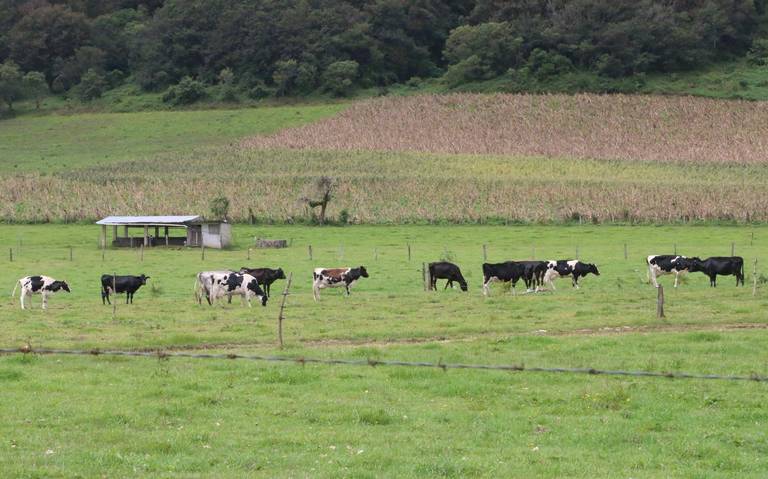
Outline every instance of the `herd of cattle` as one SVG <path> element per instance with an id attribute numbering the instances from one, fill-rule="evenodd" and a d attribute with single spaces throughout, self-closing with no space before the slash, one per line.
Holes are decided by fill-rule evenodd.
<path id="1" fill-rule="evenodd" d="M 579 288 L 578 279 L 589 274 L 600 275 L 596 265 L 574 260 L 553 260 L 549 261 L 509 261 L 495 264 L 483 263 L 483 294 L 488 295 L 491 282 L 510 283 L 514 295 L 517 282 L 522 279 L 528 292 L 544 290 L 547 284 L 555 291 L 554 279 L 571 276 L 572 287 Z M 204 297 L 209 306 L 226 297 L 229 302 L 233 296 L 240 296 L 250 307 L 252 298 L 257 297 L 262 305 L 266 306 L 271 284 L 277 280 L 287 278 L 282 269 L 258 268 L 242 268 L 238 271 L 205 271 L 197 274 L 194 288 L 195 300 L 201 305 Z M 711 257 L 704 260 L 677 255 L 651 255 L 646 258 L 649 282 L 658 287 L 657 276 L 668 274 L 675 274 L 674 288 L 678 286 L 680 274 L 691 272 L 702 272 L 710 278 L 710 286 L 715 288 L 717 275 L 736 275 L 736 285 L 744 285 L 744 266 L 742 257 Z M 320 289 L 332 287 L 344 287 L 346 294 L 350 295 L 350 287 L 360 279 L 369 277 L 366 267 L 360 266 L 355 268 L 315 268 L 313 272 L 313 295 L 316 302 L 319 298 Z M 25 310 L 25 300 L 35 294 L 42 295 L 42 308 L 46 310 L 48 297 L 60 291 L 70 292 L 69 285 L 64 281 L 41 275 L 20 278 L 11 293 L 14 297 L 17 288 L 21 286 L 20 303 Z M 103 304 L 111 303 L 110 294 L 126 293 L 126 303 L 132 303 L 135 292 L 151 277 L 143 275 L 137 276 L 101 275 L 101 292 Z M 463 292 L 469 289 L 458 265 L 445 261 L 429 263 L 429 289 L 436 289 L 438 278 L 447 280 L 445 288 L 457 282 Z"/>

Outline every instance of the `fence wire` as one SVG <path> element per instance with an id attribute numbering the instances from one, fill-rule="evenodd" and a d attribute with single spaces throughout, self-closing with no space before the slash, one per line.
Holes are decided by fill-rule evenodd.
<path id="1" fill-rule="evenodd" d="M 741 381 L 768 382 L 768 376 L 753 374 L 746 376 L 677 372 L 636 371 L 610 370 L 591 368 L 542 367 L 519 365 L 470 364 L 434 362 L 416 362 L 392 360 L 381 360 L 369 358 L 364 360 L 354 360 L 325 358 L 271 356 L 259 355 L 191 353 L 179 352 L 147 351 L 99 350 L 78 350 L 33 348 L 29 345 L 17 348 L 0 348 L 0 354 L 12 354 L 16 353 L 50 355 L 124 356 L 139 357 L 148 357 L 162 359 L 177 358 L 243 360 L 288 363 L 304 365 L 311 364 L 361 366 L 373 366 L 416 367 L 441 369 L 445 372 L 449 369 L 478 370 L 497 370 L 502 371 L 576 374 L 684 379 Z"/>

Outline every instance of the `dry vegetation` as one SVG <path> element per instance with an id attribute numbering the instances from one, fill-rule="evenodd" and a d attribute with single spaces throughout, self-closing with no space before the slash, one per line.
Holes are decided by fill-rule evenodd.
<path id="1" fill-rule="evenodd" d="M 0 177 L 0 218 L 15 221 L 81 221 L 111 214 L 139 213 L 144 214 L 207 213 L 210 199 L 223 194 L 231 199 L 230 216 L 237 221 L 247 221 L 250 209 L 260 221 L 294 222 L 303 220 L 309 215 L 301 199 L 322 175 L 335 176 L 337 186 L 328 213 L 332 218 L 345 208 L 354 222 L 378 223 L 417 222 L 495 222 L 516 221 L 539 222 L 670 222 L 703 220 L 768 221 L 768 170 L 759 165 L 732 167 L 662 163 L 629 163 L 617 161 L 394 153 L 223 149 L 175 155 L 149 161 L 126 162 L 44 176 L 33 174 Z"/>
<path id="2" fill-rule="evenodd" d="M 725 101 L 688 97 L 605 95 L 488 95 L 455 94 L 443 95 L 382 98 L 361 103 L 332 118 L 265 137 L 254 137 L 244 142 L 245 146 L 261 148 L 288 148 L 316 150 L 426 152 L 636 160 L 731 163 L 765 163 L 768 159 L 768 104 L 759 102 Z"/>

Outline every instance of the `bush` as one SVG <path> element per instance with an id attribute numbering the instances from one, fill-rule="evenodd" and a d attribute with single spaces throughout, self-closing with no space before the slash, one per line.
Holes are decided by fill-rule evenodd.
<path id="1" fill-rule="evenodd" d="M 747 54 L 747 61 L 752 65 L 764 65 L 768 64 L 768 38 L 760 38 L 756 39 L 752 42 L 752 46 Z"/>
<path id="2" fill-rule="evenodd" d="M 338 219 L 339 223 L 343 225 L 349 223 L 350 215 L 347 209 L 342 209 L 339 214 L 339 218 Z"/>
<path id="3" fill-rule="evenodd" d="M 81 78 L 80 83 L 75 88 L 74 94 L 82 101 L 89 101 L 101 97 L 107 86 L 107 80 L 93 69 L 89 69 Z"/>
<path id="4" fill-rule="evenodd" d="M 162 98 L 163 102 L 175 105 L 185 105 L 194 103 L 205 96 L 205 88 L 203 83 L 186 76 L 176 85 L 169 88 L 163 96 Z"/>
<path id="5" fill-rule="evenodd" d="M 230 203 L 229 199 L 224 196 L 220 196 L 213 199 L 210 204 L 210 210 L 212 215 L 215 219 L 222 220 L 227 220 Z"/>
<path id="6" fill-rule="evenodd" d="M 354 81 L 358 74 L 359 64 L 355 61 L 350 60 L 346 61 L 338 61 L 330 64 L 327 68 L 323 75 L 324 81 L 323 86 L 325 90 L 330 92 L 336 96 L 343 96 L 351 92 Z"/>

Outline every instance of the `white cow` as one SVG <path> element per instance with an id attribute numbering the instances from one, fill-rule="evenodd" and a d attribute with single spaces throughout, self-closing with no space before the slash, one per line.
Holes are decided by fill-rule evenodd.
<path id="1" fill-rule="evenodd" d="M 70 288 L 66 282 L 57 280 L 47 276 L 38 275 L 36 276 L 29 276 L 19 279 L 12 292 L 12 297 L 15 296 L 16 289 L 21 285 L 21 293 L 20 297 L 21 309 L 25 309 L 25 298 L 30 297 L 34 294 L 41 294 L 42 298 L 42 309 L 47 309 L 47 302 L 48 296 L 62 290 L 70 293 Z"/>

